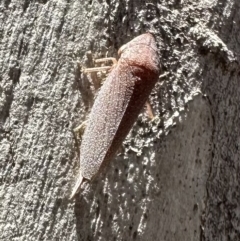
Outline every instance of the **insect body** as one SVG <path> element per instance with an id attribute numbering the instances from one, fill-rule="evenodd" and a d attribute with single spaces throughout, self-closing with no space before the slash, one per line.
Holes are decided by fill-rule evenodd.
<path id="1" fill-rule="evenodd" d="M 154 38 L 150 33 L 146 33 L 139 36 L 120 48 L 118 53 L 120 57 L 116 65 L 114 66 L 98 94 L 91 111 L 86 129 L 82 139 L 80 151 L 80 173 L 72 193 L 71 198 L 78 192 L 81 184 L 84 179 L 91 180 L 99 171 L 106 164 L 113 158 L 141 111 L 150 93 L 158 79 L 160 68 L 156 44 Z"/>

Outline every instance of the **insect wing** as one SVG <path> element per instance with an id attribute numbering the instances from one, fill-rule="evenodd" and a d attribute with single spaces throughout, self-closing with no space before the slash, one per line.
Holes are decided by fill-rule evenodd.
<path id="1" fill-rule="evenodd" d="M 98 171 L 104 160 L 115 154 L 117 147 L 112 146 L 112 143 L 128 105 L 132 95 L 134 86 L 134 78 L 129 82 L 130 72 L 121 65 L 117 65 L 111 72 L 102 87 L 94 103 L 86 130 L 83 137 L 80 153 L 80 164 L 81 172 L 83 177 L 90 180 Z"/>

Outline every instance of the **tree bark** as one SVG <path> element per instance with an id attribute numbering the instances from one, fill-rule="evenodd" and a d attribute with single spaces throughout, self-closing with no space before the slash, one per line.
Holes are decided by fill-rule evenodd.
<path id="1" fill-rule="evenodd" d="M 131 240 L 170 241 L 174 240 L 211 241 L 240 240 L 240 168 L 239 164 L 240 148 L 240 86 L 239 82 L 240 70 L 240 0 L 190 1 L 181 0 L 169 1 L 111 1 L 107 0 L 91 1 L 3 0 L 0 4 L 0 198 L 0 240 Z M 93 67 L 93 58 L 116 57 L 118 48 L 140 34 L 149 31 L 155 36 L 158 46 L 162 69 L 161 76 L 150 97 L 156 117 L 155 121 L 149 121 L 143 111 L 123 144 L 123 148 L 109 166 L 90 183 L 85 183 L 74 201 L 68 200 L 79 171 L 79 142 L 72 130 L 87 118 L 94 100 L 96 81 L 104 79 L 103 74 L 87 76 L 81 72 L 81 66 Z"/>

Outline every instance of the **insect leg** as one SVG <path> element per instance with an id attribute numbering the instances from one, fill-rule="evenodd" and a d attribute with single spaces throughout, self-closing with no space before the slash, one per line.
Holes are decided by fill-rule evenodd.
<path id="1" fill-rule="evenodd" d="M 104 66 L 102 67 L 87 68 L 84 68 L 82 71 L 85 73 L 99 72 L 108 70 L 112 68 L 112 66 Z"/>
<path id="2" fill-rule="evenodd" d="M 96 59 L 95 61 L 96 63 L 100 63 L 110 61 L 112 61 L 113 65 L 117 64 L 117 62 L 116 58 L 111 57 L 107 57 L 107 58 Z"/>
<path id="3" fill-rule="evenodd" d="M 74 133 L 83 133 L 85 129 L 87 124 L 87 120 L 84 121 L 72 131 L 76 132 Z"/>
<path id="4" fill-rule="evenodd" d="M 150 122 L 153 122 L 158 123 L 160 120 L 158 116 L 156 115 L 154 115 L 154 113 L 152 109 L 151 105 L 149 101 L 149 99 L 148 99 L 145 104 L 146 108 L 146 112 L 150 120 Z"/>
<path id="5" fill-rule="evenodd" d="M 83 72 L 86 73 L 99 72 L 109 70 L 115 65 L 117 64 L 117 60 L 116 59 L 112 57 L 107 57 L 109 58 L 105 58 L 97 59 L 96 58 L 95 63 L 104 63 L 110 61 L 112 61 L 113 65 L 111 66 L 104 66 L 100 67 L 88 68 L 83 69 Z"/>
<path id="6" fill-rule="evenodd" d="M 146 111 L 148 116 L 151 120 L 154 119 L 155 116 L 154 116 L 152 108 L 148 99 L 145 104 L 146 106 Z"/>

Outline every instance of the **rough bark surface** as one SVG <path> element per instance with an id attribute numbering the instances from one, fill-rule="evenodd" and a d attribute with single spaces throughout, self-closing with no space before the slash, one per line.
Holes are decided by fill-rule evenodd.
<path id="1" fill-rule="evenodd" d="M 240 240 L 240 167 L 239 163 L 240 149 L 240 83 L 240 0 L 161 1 L 105 0 L 81 1 L 35 0 L 2 0 L 0 4 L 0 223 L 0 240 L 165 240 L 204 240 L 211 241 Z M 75 200 L 70 201 L 69 197 L 79 170 L 78 152 L 80 143 L 76 141 L 72 129 L 87 118 L 93 102 L 95 81 L 103 77 L 95 75 L 88 77 L 82 74 L 78 63 L 88 67 L 92 66 L 92 58 L 111 56 L 116 57 L 118 48 L 136 36 L 150 30 L 157 39 L 163 72 L 150 98 L 154 110 L 160 121 L 150 122 L 142 113 L 123 145 L 123 150 L 92 183 L 86 183 L 82 191 Z"/>

